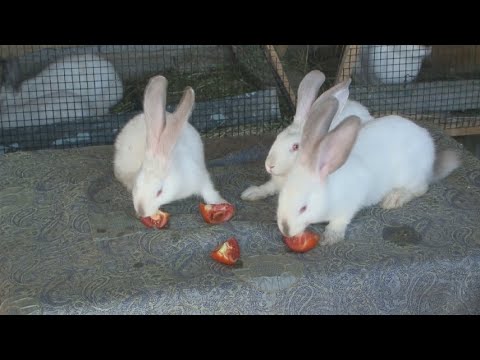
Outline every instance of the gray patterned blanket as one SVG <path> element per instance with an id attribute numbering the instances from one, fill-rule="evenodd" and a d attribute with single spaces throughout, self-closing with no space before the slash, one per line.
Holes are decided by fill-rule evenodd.
<path id="1" fill-rule="evenodd" d="M 361 210 L 348 228 L 345 242 L 328 247 L 318 247 L 305 254 L 287 252 L 275 222 L 276 197 L 254 202 L 242 202 L 239 195 L 248 185 L 261 183 L 268 179 L 262 165 L 273 137 L 222 138 L 206 141 L 206 152 L 212 177 L 224 197 L 236 204 L 237 214 L 229 223 L 212 226 L 203 221 L 198 210 L 199 199 L 192 198 L 165 206 L 165 210 L 172 214 L 169 229 L 151 231 L 135 219 L 130 195 L 112 176 L 112 146 L 99 146 L 68 150 L 47 150 L 0 155 L 0 314 L 21 314 L 480 314 L 480 163 L 452 139 L 426 124 L 421 124 L 431 130 L 439 147 L 457 147 L 462 154 L 463 165 L 449 177 L 431 187 L 427 194 L 396 210 L 383 210 L 378 205 Z M 242 253 L 242 265 L 231 268 L 215 262 L 208 256 L 215 246 L 232 236 L 238 239 Z M 323 232 L 323 225 L 314 225 L 313 230 Z"/>

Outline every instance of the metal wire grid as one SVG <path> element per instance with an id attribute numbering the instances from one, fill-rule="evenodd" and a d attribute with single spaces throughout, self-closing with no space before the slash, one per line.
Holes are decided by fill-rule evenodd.
<path id="1" fill-rule="evenodd" d="M 354 81 L 351 87 L 351 96 L 366 106 L 376 116 L 397 113 L 412 118 L 429 120 L 446 130 L 480 127 L 480 75 L 479 59 L 480 46 L 436 46 L 412 45 L 358 45 L 345 48 L 346 64 L 341 71 L 341 76 L 351 74 Z"/>
<path id="2" fill-rule="evenodd" d="M 190 121 L 205 137 L 242 135 L 270 131 L 281 118 L 279 100 L 274 81 L 265 82 L 260 79 L 274 79 L 260 45 L 235 47 L 220 45 L 117 46 L 113 45 L 63 47 L 19 45 L 1 48 L 3 61 L 2 88 L 0 92 L 0 152 L 14 151 L 19 149 L 64 148 L 91 145 L 111 144 L 119 130 L 132 117 L 142 111 L 142 101 L 145 87 L 150 77 L 162 73 L 169 81 L 167 100 L 167 110 L 173 111 L 186 86 L 192 86 L 196 93 L 196 104 Z M 249 74 L 242 62 L 246 59 L 255 59 L 257 66 L 255 74 Z M 260 74 L 259 69 L 270 74 Z"/>
<path id="3" fill-rule="evenodd" d="M 276 52 L 277 46 L 259 45 L 166 45 L 138 46 L 134 45 L 64 46 L 18 46 L 0 46 L 3 70 L 0 95 L 0 153 L 21 149 L 64 148 L 91 145 L 111 144 L 120 128 L 131 118 L 142 110 L 142 96 L 149 77 L 162 73 L 169 81 L 167 101 L 169 111 L 173 111 L 186 86 L 192 86 L 196 93 L 196 103 L 191 122 L 206 137 L 248 135 L 280 130 L 290 122 L 294 112 L 298 84 L 306 73 L 313 69 L 320 69 L 328 76 L 322 91 L 346 76 L 352 76 L 351 97 L 367 106 L 374 116 L 397 113 L 414 118 L 429 119 L 445 129 L 480 127 L 478 112 L 480 107 L 478 54 L 480 46 L 461 47 L 451 46 L 393 45 L 309 46 L 290 47 L 285 54 Z M 70 56 L 76 56 L 76 64 L 64 60 Z M 84 60 L 87 55 L 97 56 L 100 60 Z M 75 71 L 84 72 L 84 77 L 75 75 Z M 117 80 L 112 71 L 118 75 L 120 87 Z M 89 96 L 89 91 L 93 91 L 96 96 Z"/>

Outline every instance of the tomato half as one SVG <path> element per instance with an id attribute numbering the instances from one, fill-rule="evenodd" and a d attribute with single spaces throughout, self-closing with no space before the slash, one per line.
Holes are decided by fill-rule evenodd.
<path id="1" fill-rule="evenodd" d="M 308 251 L 314 248 L 318 243 L 320 239 L 320 235 L 307 231 L 306 231 L 298 235 L 291 237 L 283 237 L 285 243 L 291 250 L 296 252 L 303 253 Z"/>
<path id="2" fill-rule="evenodd" d="M 240 248 L 238 243 L 236 239 L 233 237 L 216 247 L 214 251 L 212 251 L 211 256 L 216 261 L 226 265 L 233 265 L 237 262 L 240 257 Z"/>
<path id="3" fill-rule="evenodd" d="M 152 228 L 162 229 L 163 228 L 167 225 L 170 215 L 169 213 L 158 210 L 156 214 L 150 217 L 141 217 L 140 219 L 143 224 L 147 227 Z"/>
<path id="4" fill-rule="evenodd" d="M 201 214 L 203 218 L 207 223 L 212 224 L 217 224 L 229 221 L 233 217 L 235 210 L 234 206 L 228 203 L 222 204 L 211 204 L 205 205 L 207 204 L 200 203 L 199 208 Z"/>

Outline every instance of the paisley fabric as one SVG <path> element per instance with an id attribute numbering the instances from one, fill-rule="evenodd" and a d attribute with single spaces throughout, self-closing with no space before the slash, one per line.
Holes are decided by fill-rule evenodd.
<path id="1" fill-rule="evenodd" d="M 393 211 L 374 206 L 361 210 L 348 227 L 345 241 L 328 247 L 318 247 L 305 254 L 296 254 L 288 251 L 283 243 L 275 221 L 276 197 L 254 202 L 240 201 L 240 194 L 248 185 L 261 183 L 268 179 L 263 163 L 273 138 L 269 136 L 213 139 L 206 140 L 206 151 L 212 178 L 224 197 L 236 205 L 236 216 L 228 223 L 214 226 L 205 224 L 198 211 L 199 198 L 192 198 L 167 205 L 164 209 L 172 214 L 169 228 L 164 230 L 147 230 L 134 216 L 131 196 L 112 176 L 112 146 L 10 153 L 0 156 L 0 314 L 476 314 L 480 313 L 480 163 L 457 143 L 429 125 L 421 123 L 432 131 L 439 148 L 457 148 L 462 155 L 463 165 L 447 178 L 431 186 L 427 194 Z M 241 265 L 230 267 L 214 262 L 209 255 L 214 246 L 234 235 L 241 246 Z M 317 223 L 311 228 L 321 233 L 325 225 Z"/>

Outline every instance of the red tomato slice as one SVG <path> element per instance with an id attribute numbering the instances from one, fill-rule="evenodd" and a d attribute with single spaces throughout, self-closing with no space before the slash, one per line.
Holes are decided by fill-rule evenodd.
<path id="1" fill-rule="evenodd" d="M 320 235 L 307 231 L 306 231 L 296 236 L 290 237 L 283 237 L 285 244 L 292 250 L 296 252 L 303 253 L 308 251 L 314 248 L 318 243 L 320 239 Z"/>
<path id="2" fill-rule="evenodd" d="M 226 265 L 231 265 L 235 264 L 240 257 L 240 248 L 238 243 L 236 239 L 233 237 L 216 247 L 214 251 L 212 251 L 211 256 L 216 261 Z"/>
<path id="3" fill-rule="evenodd" d="M 142 223 L 146 226 L 150 228 L 154 228 L 161 229 L 165 227 L 167 225 L 170 215 L 169 213 L 158 210 L 156 214 L 150 217 L 141 217 L 140 219 Z"/>
<path id="4" fill-rule="evenodd" d="M 201 215 L 206 222 L 210 224 L 217 224 L 229 221 L 233 217 L 235 210 L 234 206 L 228 203 L 222 204 L 211 204 L 207 205 L 200 203 L 199 207 Z"/>

